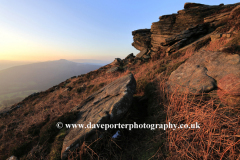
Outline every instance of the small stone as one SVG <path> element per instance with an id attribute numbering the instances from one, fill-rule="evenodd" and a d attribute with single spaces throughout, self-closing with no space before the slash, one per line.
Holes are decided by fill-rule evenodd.
<path id="1" fill-rule="evenodd" d="M 222 34 L 220 32 L 219 34 L 215 34 L 211 35 L 211 41 L 214 41 L 221 38 L 222 36 Z"/>
<path id="2" fill-rule="evenodd" d="M 7 159 L 5 160 L 17 160 L 19 159 L 15 156 L 12 156 Z"/>
<path id="3" fill-rule="evenodd" d="M 230 38 L 231 36 L 231 34 L 230 33 L 226 33 L 221 35 L 223 36 L 221 37 Z"/>

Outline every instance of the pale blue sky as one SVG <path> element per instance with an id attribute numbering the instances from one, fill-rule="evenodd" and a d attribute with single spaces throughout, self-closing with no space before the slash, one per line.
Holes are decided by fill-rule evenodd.
<path id="1" fill-rule="evenodd" d="M 175 13 L 183 8 L 185 1 L 179 0 L 171 0 L 166 1 L 154 0 L 69 0 L 0 0 L 0 60 L 24 60 L 39 61 L 65 59 L 89 59 L 112 60 L 117 57 L 123 58 L 132 52 L 136 55 L 139 51 L 132 47 L 131 44 L 133 41 L 131 31 L 139 29 L 150 28 L 152 23 L 158 21 L 159 16 L 167 14 Z M 195 1 L 193 2 L 213 5 L 217 5 L 221 3 L 228 4 L 236 3 L 239 1 L 229 0 L 217 0 L 205 1 Z"/>

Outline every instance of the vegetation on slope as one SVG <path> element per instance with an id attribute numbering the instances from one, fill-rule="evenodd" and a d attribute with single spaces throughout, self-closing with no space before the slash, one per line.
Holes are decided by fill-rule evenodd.
<path id="1" fill-rule="evenodd" d="M 239 158 L 240 148 L 240 110 L 239 103 L 232 103 L 237 102 L 237 98 L 228 97 L 224 94 L 220 94 L 219 90 L 197 96 L 188 94 L 179 94 L 177 88 L 174 93 L 167 92 L 166 82 L 171 73 L 175 70 L 191 56 L 196 50 L 207 50 L 216 51 L 222 48 L 227 47 L 222 51 L 230 53 L 239 53 L 239 34 L 235 34 L 229 39 L 223 37 L 215 41 L 207 40 L 194 46 L 188 45 L 185 50 L 175 52 L 169 56 L 160 58 L 161 53 L 155 57 L 148 61 L 136 62 L 121 65 L 121 71 L 110 73 L 105 73 L 111 66 L 110 64 L 99 69 L 80 76 L 71 78 L 64 82 L 36 95 L 30 96 L 26 98 L 21 102 L 12 107 L 19 106 L 9 114 L 1 115 L 0 120 L 0 159 L 5 159 L 13 154 L 21 159 L 60 159 L 62 143 L 66 133 L 65 129 L 60 130 L 55 127 L 57 122 L 70 123 L 74 120 L 76 113 L 69 111 L 76 106 L 83 100 L 92 93 L 116 79 L 132 72 L 137 82 L 137 89 L 132 106 L 124 118 L 120 122 L 127 124 L 135 122 L 141 124 L 145 123 L 150 124 L 168 124 L 169 122 L 177 124 L 192 124 L 198 122 L 200 125 L 200 129 L 186 129 L 166 130 L 158 129 L 154 130 L 134 129 L 130 131 L 126 129 L 120 129 L 121 136 L 113 140 L 112 135 L 118 130 L 109 130 L 100 138 L 93 142 L 85 142 L 69 155 L 69 159 L 138 159 L 142 160 L 149 159 L 235 159 Z M 229 23 L 233 26 L 228 26 L 229 30 L 233 27 L 234 23 Z M 235 28 L 235 32 L 239 33 L 239 28 Z M 219 26 L 229 25 L 229 24 L 224 23 Z"/>

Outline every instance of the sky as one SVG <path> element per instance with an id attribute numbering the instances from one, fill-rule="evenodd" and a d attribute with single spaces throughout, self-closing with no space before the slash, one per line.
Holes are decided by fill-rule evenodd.
<path id="1" fill-rule="evenodd" d="M 25 61 L 43 61 L 65 59 L 88 59 L 107 60 L 111 61 L 115 58 L 125 58 L 128 54 L 133 53 L 136 55 L 139 51 L 132 47 L 131 43 L 133 42 L 132 31 L 139 29 L 150 28 L 152 23 L 159 21 L 159 16 L 168 14 L 177 13 L 178 10 L 182 10 L 186 1 L 178 0 L 169 0 L 167 1 L 155 0 L 69 0 L 0 0 L 0 60 Z M 211 5 L 219 5 L 220 3 L 229 4 L 238 3 L 238 1 L 232 0 L 207 0 L 193 2 Z"/>

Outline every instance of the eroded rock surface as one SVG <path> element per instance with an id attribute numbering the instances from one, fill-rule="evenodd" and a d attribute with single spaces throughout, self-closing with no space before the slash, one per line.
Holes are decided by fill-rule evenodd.
<path id="1" fill-rule="evenodd" d="M 132 46 L 134 46 L 137 50 L 141 51 L 148 48 L 152 48 L 150 47 L 151 43 L 151 34 L 150 29 L 138 29 L 140 30 L 136 30 L 132 32 L 133 37 L 134 41 L 132 44 Z"/>
<path id="2" fill-rule="evenodd" d="M 240 78 L 239 74 L 238 76 L 234 74 L 229 74 L 225 76 L 219 80 L 218 84 L 218 88 L 219 88 L 227 94 L 235 96 L 240 96 Z"/>
<path id="3" fill-rule="evenodd" d="M 195 3 L 185 3 L 183 10 L 180 10 L 176 13 L 168 15 L 164 15 L 159 17 L 160 21 L 152 23 L 151 30 L 151 49 L 153 54 L 158 52 L 160 48 L 164 48 L 164 46 L 170 46 L 167 50 L 168 54 L 169 53 L 173 52 L 179 49 L 205 35 L 209 33 L 213 29 L 214 31 L 215 24 L 224 19 L 229 17 L 231 9 L 238 4 L 232 5 L 218 5 L 212 6 Z"/>
<path id="4" fill-rule="evenodd" d="M 84 124 L 86 127 L 91 121 L 91 124 L 102 124 L 117 123 L 124 115 L 128 110 L 131 105 L 134 93 L 136 89 L 136 82 L 132 74 L 129 74 L 116 80 L 91 95 L 79 105 L 72 110 L 75 111 L 79 111 L 79 116 L 75 123 L 78 124 Z M 70 129 L 67 135 L 64 140 L 62 150 L 62 159 L 66 159 L 69 150 L 71 150 L 80 145 L 79 142 L 86 140 L 94 139 L 96 135 L 96 129 L 92 128 L 76 128 L 74 129 Z"/>
<path id="5" fill-rule="evenodd" d="M 180 66 L 174 71 L 170 75 L 168 83 L 171 91 L 178 89 L 178 91 L 183 92 L 190 92 L 196 94 L 213 90 L 217 86 L 223 90 L 229 93 L 234 95 L 239 93 L 237 91 L 240 86 L 238 85 L 240 82 L 240 56 L 237 54 L 232 55 L 221 52 L 217 52 L 205 51 L 204 50 L 196 53 L 188 59 L 185 63 Z M 237 90 L 232 88 L 237 87 Z"/>

